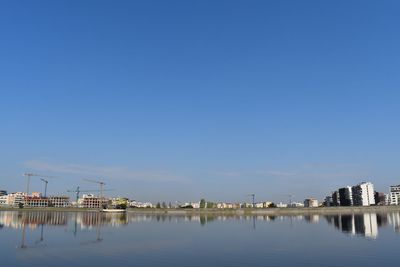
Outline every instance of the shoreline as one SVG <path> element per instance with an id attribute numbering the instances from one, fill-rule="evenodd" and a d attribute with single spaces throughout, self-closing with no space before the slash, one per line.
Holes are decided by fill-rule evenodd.
<path id="1" fill-rule="evenodd" d="M 127 213 L 131 214 L 144 215 L 199 215 L 205 214 L 224 215 L 259 215 L 282 216 L 307 215 L 341 214 L 364 213 L 377 213 L 400 212 L 400 206 L 352 206 L 350 207 L 328 207 L 306 208 L 276 208 L 254 209 L 249 208 L 245 209 L 149 209 L 133 209 L 131 208 L 127 209 Z M 67 208 L 56 208 L 52 207 L 42 208 L 22 208 L 0 207 L 0 211 L 40 212 L 98 212 L 98 209 L 78 208 L 73 207 Z"/>

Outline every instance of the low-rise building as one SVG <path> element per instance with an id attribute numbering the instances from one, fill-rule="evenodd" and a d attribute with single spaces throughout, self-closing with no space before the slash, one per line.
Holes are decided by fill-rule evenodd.
<path id="1" fill-rule="evenodd" d="M 304 207 L 304 204 L 299 202 L 293 202 L 287 205 L 289 206 L 287 207 L 296 208 Z"/>
<path id="2" fill-rule="evenodd" d="M 79 206 L 83 208 L 101 208 L 107 206 L 108 202 L 108 200 L 104 198 L 102 199 L 99 197 L 95 196 L 92 194 L 84 194 L 82 198 L 78 200 L 78 206 Z"/>
<path id="3" fill-rule="evenodd" d="M 129 202 L 129 206 L 132 208 L 153 208 L 153 204 L 149 202 L 141 202 L 134 200 L 133 200 Z"/>
<path id="4" fill-rule="evenodd" d="M 219 209 L 230 209 L 237 208 L 237 204 L 229 203 L 225 203 L 221 202 L 223 203 L 217 203 L 216 207 Z"/>
<path id="5" fill-rule="evenodd" d="M 263 201 L 265 202 L 260 202 L 255 204 L 255 207 L 258 208 L 267 208 L 273 203 L 269 201 Z"/>
<path id="6" fill-rule="evenodd" d="M 69 207 L 71 205 L 70 200 L 71 199 L 67 196 L 50 196 L 49 199 L 50 205 L 54 207 L 60 208 Z"/>
<path id="7" fill-rule="evenodd" d="M 24 207 L 38 208 L 41 207 L 48 207 L 50 202 L 49 203 L 49 199 L 47 198 L 35 196 L 26 196 L 25 199 L 24 203 Z"/>
<path id="8" fill-rule="evenodd" d="M 277 203 L 276 206 L 278 208 L 286 208 L 288 205 L 284 203 L 280 202 L 281 203 Z"/>
<path id="9" fill-rule="evenodd" d="M 318 200 L 313 198 L 307 198 L 309 199 L 305 199 L 304 202 L 304 207 L 318 207 Z"/>

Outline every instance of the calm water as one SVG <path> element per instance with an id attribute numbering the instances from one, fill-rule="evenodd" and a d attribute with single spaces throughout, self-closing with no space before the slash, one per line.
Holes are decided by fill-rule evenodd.
<path id="1" fill-rule="evenodd" d="M 263 266 L 383 266 L 390 264 L 396 267 L 400 241 L 400 213 L 322 216 L 271 217 L 267 216 L 248 217 L 244 216 L 158 216 L 126 214 L 100 214 L 93 212 L 80 213 L 52 212 L 8 212 L 0 212 L 0 257 L 2 266 L 57 266 L 61 267 L 94 266 Z"/>

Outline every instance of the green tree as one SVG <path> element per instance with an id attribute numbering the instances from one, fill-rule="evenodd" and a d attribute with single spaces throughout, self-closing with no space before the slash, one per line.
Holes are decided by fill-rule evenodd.
<path id="1" fill-rule="evenodd" d="M 160 210 L 161 206 L 160 202 L 157 202 L 156 207 L 158 210 L 159 208 Z"/>
<path id="2" fill-rule="evenodd" d="M 212 202 L 207 202 L 206 204 L 206 208 L 214 208 L 215 206 L 216 205 Z"/>
<path id="3" fill-rule="evenodd" d="M 162 202 L 162 208 L 165 209 L 167 208 L 167 206 L 166 202 Z"/>
<path id="4" fill-rule="evenodd" d="M 205 199 L 201 199 L 200 202 L 200 208 L 206 208 L 206 203 Z"/>

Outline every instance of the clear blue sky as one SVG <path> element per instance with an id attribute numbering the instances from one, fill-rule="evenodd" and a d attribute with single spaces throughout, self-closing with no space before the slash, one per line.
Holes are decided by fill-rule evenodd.
<path id="1" fill-rule="evenodd" d="M 24 190 L 24 178 L 20 175 L 26 171 L 60 176 L 49 183 L 50 193 L 62 193 L 79 185 L 83 188 L 92 189 L 97 187 L 80 179 L 101 177 L 116 195 L 124 195 L 141 200 L 170 201 L 197 200 L 203 197 L 211 200 L 240 201 L 247 199 L 246 194 L 256 193 L 258 200 L 287 200 L 285 194 L 292 193 L 297 201 L 309 196 L 321 198 L 337 187 L 368 180 L 374 182 L 378 190 L 386 192 L 389 185 L 400 183 L 400 103 L 400 32 L 399 1 L 124 1 L 94 1 L 1 1 L 0 10 L 0 187 L 12 191 Z M 42 184 L 34 177 L 32 184 L 33 190 L 42 190 Z"/>

